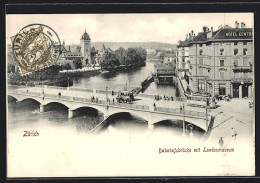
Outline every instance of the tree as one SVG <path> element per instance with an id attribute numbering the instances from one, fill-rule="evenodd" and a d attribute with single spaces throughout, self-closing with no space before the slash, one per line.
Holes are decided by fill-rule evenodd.
<path id="1" fill-rule="evenodd" d="M 64 70 L 68 70 L 72 69 L 71 65 L 68 63 L 66 63 L 66 64 L 62 66 L 63 71 Z"/>
<path id="2" fill-rule="evenodd" d="M 112 67 L 116 66 L 120 65 L 119 59 L 118 61 L 116 54 L 115 53 L 106 51 L 104 55 L 103 56 L 103 61 L 101 63 L 101 67 L 104 68 L 114 68 Z"/>
<path id="3" fill-rule="evenodd" d="M 82 67 L 82 63 L 81 59 L 77 58 L 76 57 L 73 61 L 73 65 L 75 69 L 81 69 Z"/>
<path id="4" fill-rule="evenodd" d="M 159 57 L 160 61 L 163 61 L 165 56 L 165 54 L 166 53 L 162 52 Z"/>
<path id="5" fill-rule="evenodd" d="M 115 50 L 115 54 L 116 54 L 118 61 L 119 59 L 120 65 L 126 65 L 126 58 L 125 49 L 122 47 L 118 48 L 120 49 Z"/>

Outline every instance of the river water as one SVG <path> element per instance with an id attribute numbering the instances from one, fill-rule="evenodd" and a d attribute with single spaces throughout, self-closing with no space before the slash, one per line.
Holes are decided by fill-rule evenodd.
<path id="1" fill-rule="evenodd" d="M 100 74 L 102 73 L 95 74 L 91 76 L 81 76 L 73 79 L 73 87 L 76 87 L 101 89 L 105 90 L 105 88 L 107 85 L 109 90 L 122 90 L 124 89 L 126 85 L 131 88 L 135 87 L 140 86 L 141 82 L 143 81 L 154 72 L 154 63 L 150 62 L 147 62 L 145 66 L 138 68 L 133 68 L 121 71 L 112 72 L 106 73 Z M 174 86 L 166 85 L 157 85 L 156 83 L 152 82 L 149 86 L 144 92 L 144 93 L 149 94 L 156 94 L 170 96 L 174 96 L 176 95 L 176 91 Z"/>

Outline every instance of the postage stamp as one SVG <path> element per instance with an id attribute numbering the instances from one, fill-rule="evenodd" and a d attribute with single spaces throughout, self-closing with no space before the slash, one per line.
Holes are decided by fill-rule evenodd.
<path id="1" fill-rule="evenodd" d="M 12 43 L 12 47 L 14 55 L 18 63 L 21 75 L 26 75 L 38 70 L 48 67 L 53 65 L 58 58 L 60 52 L 54 53 L 54 47 L 59 49 L 60 40 L 56 32 L 51 28 L 45 25 L 41 24 L 31 24 L 24 27 L 15 35 L 10 38 Z"/>

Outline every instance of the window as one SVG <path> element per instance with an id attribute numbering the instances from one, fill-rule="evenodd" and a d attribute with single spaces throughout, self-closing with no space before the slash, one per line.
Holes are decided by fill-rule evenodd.
<path id="1" fill-rule="evenodd" d="M 199 47 L 202 47 L 202 44 L 199 44 Z"/>
<path id="2" fill-rule="evenodd" d="M 244 48 L 243 51 L 243 55 L 247 55 L 247 48 Z"/>
<path id="3" fill-rule="evenodd" d="M 224 49 L 220 49 L 220 55 L 224 55 Z"/>
<path id="4" fill-rule="evenodd" d="M 224 84 L 220 84 L 219 87 L 219 95 L 226 95 L 226 86 Z"/>
<path id="5" fill-rule="evenodd" d="M 199 59 L 199 65 L 203 65 L 203 59 Z"/>
<path id="6" fill-rule="evenodd" d="M 238 42 L 236 41 L 235 40 L 234 45 L 238 45 Z"/>
<path id="7" fill-rule="evenodd" d="M 185 58 L 182 58 L 182 62 L 185 62 Z"/>
<path id="8" fill-rule="evenodd" d="M 238 53 L 238 49 L 234 49 L 234 55 L 237 55 Z"/>
<path id="9" fill-rule="evenodd" d="M 237 66 L 238 66 L 238 60 L 234 60 L 234 65 Z"/>
<path id="10" fill-rule="evenodd" d="M 219 72 L 220 76 L 220 79 L 224 79 L 225 73 L 225 71 L 221 71 Z"/>
<path id="11" fill-rule="evenodd" d="M 199 55 L 202 55 L 203 51 L 204 50 L 199 50 Z"/>
<path id="12" fill-rule="evenodd" d="M 224 66 L 224 60 L 220 60 L 220 66 Z"/>
<path id="13" fill-rule="evenodd" d="M 198 80 L 198 89 L 201 90 L 205 90 L 205 81 L 203 80 Z"/>
<path id="14" fill-rule="evenodd" d="M 247 45 L 247 42 L 245 41 L 244 40 L 243 45 Z"/>

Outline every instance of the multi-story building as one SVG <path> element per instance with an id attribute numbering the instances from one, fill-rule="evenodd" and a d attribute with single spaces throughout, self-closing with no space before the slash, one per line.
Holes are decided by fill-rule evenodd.
<path id="1" fill-rule="evenodd" d="M 184 41 L 179 41 L 179 44 L 177 45 L 176 60 L 176 67 L 177 73 L 180 78 L 183 78 L 185 75 L 189 77 L 190 75 L 189 71 L 190 67 L 189 56 L 189 43 L 191 39 L 191 35 L 189 32 L 189 37 L 187 33 L 186 38 Z M 189 82 L 189 79 L 186 81 Z M 192 32 L 193 34 L 193 31 Z"/>
<path id="2" fill-rule="evenodd" d="M 165 64 L 173 64 L 175 61 L 175 54 L 171 52 L 172 53 L 164 53 L 164 57 L 163 62 Z"/>
<path id="3" fill-rule="evenodd" d="M 253 50 L 253 28 L 246 28 L 246 24 L 242 22 L 240 27 L 238 22 L 235 22 L 235 29 L 227 25 L 220 28 L 216 31 L 210 30 L 206 27 L 203 27 L 203 32 L 201 32 L 189 42 L 189 58 L 191 66 L 191 75 L 193 88 L 196 93 L 196 91 L 210 93 L 213 95 L 230 95 L 235 98 L 240 98 L 247 97 L 252 98 L 253 88 L 252 90 L 253 80 L 253 65 L 254 61 Z"/>
<path id="4" fill-rule="evenodd" d="M 86 32 L 86 30 L 85 30 L 80 39 L 80 46 L 70 45 L 66 48 L 65 43 L 63 40 L 63 44 L 59 46 L 60 45 L 55 45 L 54 48 L 54 52 L 56 53 L 60 52 L 60 54 L 61 54 L 57 63 L 57 64 L 62 65 L 68 63 L 72 65 L 72 61 L 75 59 L 80 59 L 82 62 L 82 66 L 85 67 L 90 64 L 91 64 L 91 40 L 89 36 Z"/>

